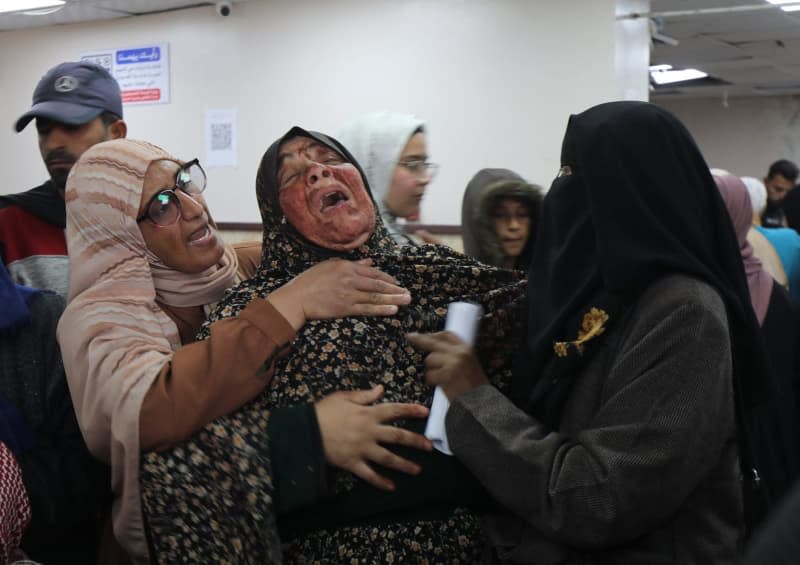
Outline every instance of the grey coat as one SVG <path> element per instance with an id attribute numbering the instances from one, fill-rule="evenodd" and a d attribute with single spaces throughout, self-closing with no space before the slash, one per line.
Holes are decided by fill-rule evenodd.
<path id="1" fill-rule="evenodd" d="M 509 513 L 486 517 L 487 532 L 500 562 L 548 564 L 718 564 L 735 562 L 742 512 L 734 418 L 731 357 L 726 310 L 720 297 L 710 285 L 675 274 L 655 282 L 643 294 L 624 323 L 611 328 L 602 348 L 576 377 L 556 432 L 547 429 L 492 387 L 483 385 L 455 399 L 445 420 L 451 448 Z"/>

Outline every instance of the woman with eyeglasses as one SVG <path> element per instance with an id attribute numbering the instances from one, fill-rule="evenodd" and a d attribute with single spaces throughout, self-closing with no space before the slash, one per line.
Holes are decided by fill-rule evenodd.
<path id="1" fill-rule="evenodd" d="M 541 187 L 528 183 L 517 174 L 507 169 L 480 169 L 468 183 L 462 203 L 462 221 L 464 253 L 485 263 L 508 269 L 526 270 L 531 258 L 535 233 L 543 191 Z"/>
<path id="2" fill-rule="evenodd" d="M 422 120 L 410 114 L 391 112 L 375 112 L 360 117 L 346 124 L 336 136 L 361 165 L 367 178 L 384 224 L 395 241 L 400 244 L 416 245 L 398 222 L 398 218 L 416 220 L 420 213 L 420 205 L 426 189 L 438 170 L 438 165 L 428 161 L 425 124 Z M 421 231 L 416 234 L 427 243 L 438 243 L 437 239 L 426 232 Z"/>
<path id="3" fill-rule="evenodd" d="M 115 536 L 135 563 L 148 563 L 149 557 L 141 511 L 138 478 L 141 453 L 167 449 L 177 445 L 220 416 L 226 415 L 257 396 L 269 384 L 275 360 L 287 351 L 294 336 L 308 320 L 350 315 L 381 316 L 393 314 L 411 298 L 391 277 L 372 267 L 368 261 L 325 261 L 306 270 L 264 298 L 255 300 L 236 317 L 210 324 L 211 340 L 193 342 L 207 312 L 237 280 L 237 255 L 222 240 L 201 196 L 207 180 L 198 160 L 183 162 L 145 141 L 117 140 L 94 145 L 74 166 L 66 187 L 67 241 L 70 254 L 70 281 L 67 307 L 59 323 L 58 336 L 78 421 L 90 451 L 112 467 L 113 516 Z M 315 426 L 317 415 L 335 423 L 325 436 L 350 441 L 325 443 L 325 452 L 358 475 L 368 468 L 366 461 L 383 452 L 377 441 L 430 448 L 422 435 L 398 431 L 383 422 L 396 418 L 423 418 L 428 412 L 422 406 L 392 403 L 366 406 L 381 397 L 381 387 L 369 390 L 328 396 L 303 414 Z M 274 556 L 279 549 L 272 516 L 264 516 L 261 530 L 268 546 L 262 554 Z M 400 457 L 380 458 L 386 468 L 415 473 L 416 467 Z M 222 463 L 240 469 L 249 455 L 237 451 L 235 441 Z M 270 476 L 269 446 L 264 446 L 264 474 Z M 270 498 L 272 484 L 251 495 Z M 374 472 L 365 480 L 377 480 Z"/>

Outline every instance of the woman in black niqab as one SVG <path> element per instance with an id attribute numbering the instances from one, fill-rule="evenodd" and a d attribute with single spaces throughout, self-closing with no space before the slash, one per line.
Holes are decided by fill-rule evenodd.
<path id="1" fill-rule="evenodd" d="M 685 127 L 668 112 L 650 103 L 616 102 L 599 105 L 570 119 L 562 146 L 562 167 L 544 204 L 542 220 L 529 275 L 530 302 L 529 321 L 524 358 L 515 374 L 514 389 L 520 403 L 554 423 L 570 382 L 558 378 L 555 386 L 536 377 L 554 356 L 553 342 L 570 335 L 579 315 L 593 304 L 604 304 L 609 314 L 609 325 L 618 320 L 652 282 L 670 273 L 681 273 L 705 281 L 721 295 L 726 307 L 730 332 L 742 466 L 746 477 L 752 478 L 754 466 L 765 481 L 766 495 L 774 502 L 786 491 L 796 473 L 788 455 L 777 452 L 781 430 L 773 428 L 768 418 L 771 393 L 763 385 L 768 368 L 762 340 L 750 301 L 734 230 L 705 160 Z M 748 507 L 749 518 L 761 511 Z M 584 355 L 580 362 L 586 363 L 591 355 Z"/>
<path id="2" fill-rule="evenodd" d="M 428 365 L 428 381 L 443 386 L 452 403 L 446 424 L 452 450 L 510 513 L 486 522 L 494 544 L 523 562 L 551 551 L 566 563 L 604 563 L 610 550 L 620 562 L 652 562 L 666 555 L 679 555 L 682 563 L 725 563 L 735 554 L 741 508 L 735 467 L 737 438 L 742 470 L 750 483 L 756 463 L 770 496 L 778 497 L 787 485 L 784 454 L 778 450 L 780 432 L 769 419 L 769 393 L 763 386 L 768 368 L 739 253 L 739 247 L 725 207 L 704 160 L 686 128 L 667 111 L 648 103 L 614 102 L 597 106 L 570 118 L 562 148 L 562 168 L 544 200 L 528 281 L 529 312 L 527 334 L 514 370 L 511 398 L 520 410 L 516 411 L 465 367 L 462 351 L 460 370 L 448 373 L 444 340 L 434 336 L 415 343 L 437 353 L 435 377 Z M 745 517 L 752 521 L 755 513 L 745 485 Z M 554 541 L 562 550 L 544 549 Z M 523 531 L 515 541 L 508 532 Z"/>
<path id="3" fill-rule="evenodd" d="M 714 287 L 722 296 L 732 320 L 734 348 L 749 353 L 747 361 L 758 356 L 757 324 L 749 305 L 747 285 L 738 253 L 738 245 L 723 202 L 703 158 L 685 127 L 669 113 L 650 103 L 614 102 L 600 105 L 570 118 L 562 147 L 562 167 L 545 201 L 532 262 L 529 281 L 530 312 L 526 350 L 528 362 L 517 378 L 519 389 L 553 357 L 553 345 L 567 329 L 573 318 L 594 300 L 621 314 L 652 281 L 671 273 L 681 273 L 697 277 Z M 741 376 L 744 395 L 749 398 L 754 391 L 756 376 L 750 372 Z"/>

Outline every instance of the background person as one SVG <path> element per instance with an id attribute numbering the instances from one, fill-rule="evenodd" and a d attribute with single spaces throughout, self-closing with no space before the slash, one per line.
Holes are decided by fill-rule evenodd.
<path id="1" fill-rule="evenodd" d="M 771 164 L 764 182 L 767 192 L 767 204 L 761 217 L 761 225 L 766 228 L 783 227 L 787 225 L 782 206 L 783 201 L 787 194 L 793 189 L 798 177 L 798 168 L 796 164 L 786 159 L 781 159 Z"/>
<path id="2" fill-rule="evenodd" d="M 28 286 L 53 290 L 66 296 L 68 279 L 67 249 L 64 235 L 65 221 L 64 190 L 69 171 L 84 151 L 96 143 L 126 136 L 127 127 L 122 118 L 123 112 L 119 86 L 114 78 L 103 68 L 88 62 L 64 62 L 48 70 L 34 90 L 32 108 L 18 119 L 14 126 L 17 132 L 21 131 L 35 118 L 40 152 L 50 177 L 45 183 L 26 192 L 0 196 L 0 255 L 14 281 Z"/>
<path id="3" fill-rule="evenodd" d="M 766 228 L 755 224 L 754 229 L 767 240 L 779 258 L 781 269 L 785 275 L 786 285 L 792 298 L 795 303 L 800 303 L 800 235 L 790 227 L 780 227 Z M 751 177 L 741 177 L 750 195 L 751 202 L 754 206 L 754 217 L 760 214 L 766 200 L 766 189 L 760 181 Z M 793 191 L 788 194 L 789 202 L 784 199 L 784 210 L 791 210 L 795 197 Z M 759 257 L 767 264 L 772 264 L 768 254 L 759 253 Z M 791 212 L 786 211 L 787 218 L 791 216 Z M 780 283 L 781 277 L 773 275 Z M 749 237 L 751 243 L 756 240 Z M 777 269 L 771 268 L 770 272 Z"/>
<path id="4" fill-rule="evenodd" d="M 800 343 L 800 313 L 784 288 L 780 286 L 762 266 L 747 239 L 753 213 L 747 189 L 742 180 L 731 174 L 714 174 L 714 180 L 723 198 L 739 242 L 741 255 L 746 274 L 751 302 L 762 332 L 770 369 L 762 378 L 767 379 L 774 392 L 774 397 L 780 401 L 773 407 L 782 428 L 781 436 L 786 445 L 779 446 L 786 459 L 786 467 L 788 471 L 787 482 L 794 483 L 800 474 L 800 450 L 796 447 L 800 438 L 800 414 L 797 409 L 800 392 L 800 355 L 796 346 Z"/>
<path id="5" fill-rule="evenodd" d="M 22 548 L 31 559 L 51 564 L 97 563 L 102 529 L 110 507 L 109 469 L 90 456 L 77 423 L 56 339 L 56 325 L 64 307 L 64 298 L 56 293 L 17 285 L 10 278 L 4 266 L 0 264 L 0 366 L 0 406 L 4 422 L 13 422 L 13 438 L 0 437 L 15 453 L 32 511 L 32 518 L 22 538 Z"/>
<path id="6" fill-rule="evenodd" d="M 344 125 L 337 135 L 343 145 L 347 147 L 364 170 L 384 224 L 394 239 L 401 244 L 416 244 L 407 234 L 405 228 L 397 222 L 398 218 L 416 220 L 420 213 L 420 205 L 427 187 L 439 169 L 437 164 L 429 162 L 425 125 L 423 121 L 413 115 L 395 112 L 375 112 L 360 117 Z M 427 243 L 439 243 L 437 239 L 421 229 L 417 234 Z"/>
<path id="7" fill-rule="evenodd" d="M 740 178 L 747 189 L 753 212 L 752 225 L 747 235 L 748 241 L 753 248 L 755 256 L 762 262 L 763 266 L 778 283 L 786 289 L 789 290 L 789 281 L 782 261 L 775 247 L 763 233 L 764 229 L 760 227 L 761 215 L 766 205 L 766 190 L 762 181 L 753 177 L 744 176 Z"/>
<path id="8" fill-rule="evenodd" d="M 542 187 L 528 183 L 512 171 L 505 169 L 481 169 L 468 183 L 462 203 L 462 233 L 465 253 L 485 263 L 508 269 L 526 270 L 531 257 L 542 197 Z"/>

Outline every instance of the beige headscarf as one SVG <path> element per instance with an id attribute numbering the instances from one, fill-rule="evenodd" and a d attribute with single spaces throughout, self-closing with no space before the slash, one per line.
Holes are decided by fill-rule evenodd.
<path id="1" fill-rule="evenodd" d="M 73 168 L 67 182 L 65 195 L 67 215 L 66 235 L 70 264 L 70 280 L 67 307 L 58 325 L 58 337 L 77 417 L 87 444 L 92 453 L 112 466 L 112 488 L 115 494 L 113 517 L 116 537 L 136 563 L 147 563 L 148 557 L 138 489 L 139 449 L 139 415 L 143 399 L 155 379 L 180 344 L 178 329 L 156 302 L 178 306 L 193 306 L 217 301 L 233 282 L 237 268 L 236 255 L 228 245 L 220 263 L 199 274 L 180 273 L 169 268 L 148 250 L 136 220 L 141 202 L 144 177 L 152 162 L 163 159 L 180 162 L 160 148 L 145 142 L 123 139 L 100 143 L 87 150 Z"/>

